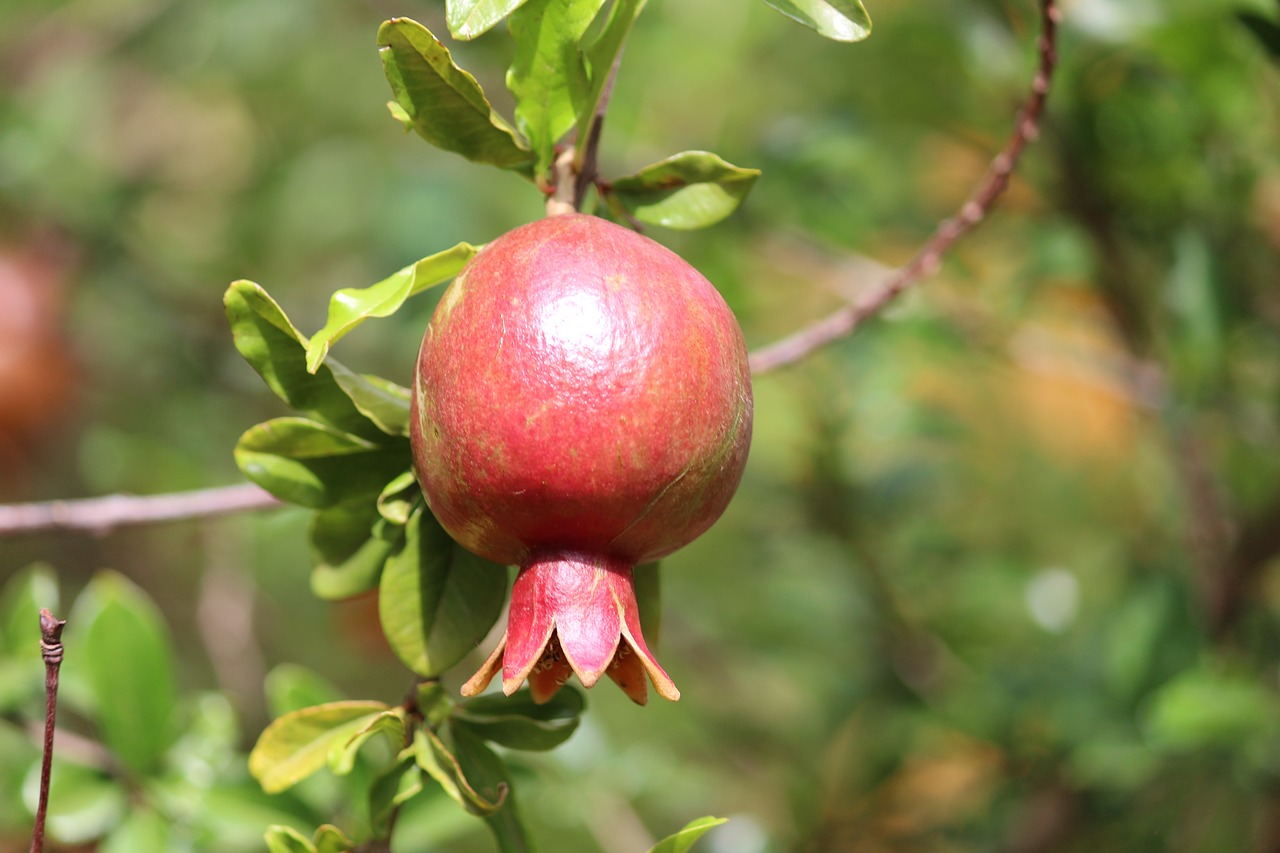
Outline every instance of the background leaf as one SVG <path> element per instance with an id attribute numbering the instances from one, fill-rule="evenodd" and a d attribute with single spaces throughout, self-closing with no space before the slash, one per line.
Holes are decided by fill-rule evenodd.
<path id="1" fill-rule="evenodd" d="M 406 525 L 404 545 L 387 559 L 380 582 L 379 611 L 383 630 L 389 643 L 406 666 L 423 677 L 438 676 L 473 650 L 497 620 L 505 599 L 508 574 L 505 568 L 473 555 L 454 542 L 425 507 L 415 512 Z"/>
<path id="2" fill-rule="evenodd" d="M 749 193 L 761 171 L 733 166 L 711 152 L 687 151 L 672 156 L 612 183 L 613 191 L 640 221 L 676 229 L 697 229 L 717 223 L 731 214 Z"/>
<path id="3" fill-rule="evenodd" d="M 592 121 L 597 111 L 612 68 L 621 51 L 635 21 L 646 4 L 647 0 L 614 0 L 605 15 L 597 18 L 595 23 L 585 35 L 582 47 L 589 84 L 579 103 L 575 97 L 575 110 L 578 116 L 577 138 L 585 139 Z M 571 87 L 575 81 L 570 77 Z"/>
<path id="4" fill-rule="evenodd" d="M 413 128 L 427 141 L 444 150 L 456 152 L 471 160 L 512 169 L 527 169 L 534 159 L 532 154 L 512 130 L 493 110 L 474 77 L 454 64 L 449 51 L 422 25 L 405 17 L 384 22 L 379 30 L 378 39 L 384 70 L 398 102 L 412 122 Z"/>
<path id="5" fill-rule="evenodd" d="M 535 846 L 520 812 L 508 769 L 502 759 L 479 738 L 464 727 L 451 728 L 454 753 L 464 774 L 482 795 L 491 798 L 496 797 L 501 790 L 506 792 L 502 807 L 492 814 L 485 816 L 485 820 L 494 835 L 501 853 L 533 853 Z"/>
<path id="6" fill-rule="evenodd" d="M 691 821 L 678 832 L 664 839 L 652 848 L 650 853 L 685 853 L 706 833 L 717 826 L 727 823 L 727 819 L 707 816 Z"/>
<path id="7" fill-rule="evenodd" d="M 860 0 L 763 0 L 770 6 L 787 16 L 809 27 L 825 37 L 836 41 L 851 42 L 859 41 L 869 36 L 872 28 L 871 20 Z"/>
<path id="8" fill-rule="evenodd" d="M 169 633 L 156 606 L 147 595 L 124 576 L 114 572 L 102 572 L 95 576 L 78 598 L 64 635 L 65 655 L 64 670 L 71 669 L 67 676 L 87 684 L 93 696 L 96 720 L 105 744 L 133 773 L 144 776 L 157 770 L 162 756 L 177 734 L 177 691 L 175 661 Z"/>

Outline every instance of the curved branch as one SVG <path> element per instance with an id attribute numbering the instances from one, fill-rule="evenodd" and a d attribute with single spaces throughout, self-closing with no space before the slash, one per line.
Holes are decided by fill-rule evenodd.
<path id="1" fill-rule="evenodd" d="M 102 535 L 123 526 L 181 520 L 279 506 L 281 502 L 257 486 L 245 484 L 150 496 L 115 495 L 103 497 L 22 504 L 0 505 L 0 537 L 46 532 L 73 531 Z"/>
<path id="2" fill-rule="evenodd" d="M 1050 88 L 1052 74 L 1057 62 L 1056 35 L 1061 13 L 1054 0 L 1041 0 L 1041 33 L 1038 40 L 1039 64 L 1027 99 L 1019 113 L 1012 134 L 1003 149 L 994 159 L 980 183 L 954 216 L 942 222 L 909 263 L 895 271 L 885 282 L 855 301 L 820 320 L 750 354 L 750 367 L 755 375 L 797 362 L 820 348 L 852 333 L 861 322 L 879 312 L 907 288 L 939 270 L 943 256 L 957 240 L 978 225 L 987 215 L 1008 184 L 1011 175 L 1025 147 L 1039 135 L 1039 123 Z"/>

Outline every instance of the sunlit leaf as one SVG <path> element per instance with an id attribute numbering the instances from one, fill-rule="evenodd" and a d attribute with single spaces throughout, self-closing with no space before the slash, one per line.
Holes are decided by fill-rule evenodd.
<path id="1" fill-rule="evenodd" d="M 540 704 L 536 703 L 527 689 L 519 691 L 510 697 L 499 694 L 486 695 L 470 700 L 454 711 L 453 726 L 464 725 L 481 738 L 512 749 L 543 751 L 553 749 L 568 739 L 578 727 L 586 702 L 580 691 L 565 686 L 547 702 Z"/>
<path id="2" fill-rule="evenodd" d="M 378 376 L 354 373 L 336 362 L 329 362 L 326 366 L 332 370 L 334 379 L 358 410 L 385 434 L 395 436 L 408 436 L 409 430 L 410 392 L 404 387 Z"/>
<path id="3" fill-rule="evenodd" d="M 279 398 L 296 411 L 344 432 L 367 438 L 379 438 L 382 432 L 361 412 L 335 380 L 327 366 L 312 374 L 306 368 L 307 339 L 298 332 L 277 304 L 259 285 L 246 281 L 236 281 L 228 289 L 223 300 L 236 348 Z"/>
<path id="4" fill-rule="evenodd" d="M 591 121 L 597 112 L 612 68 L 636 19 L 646 4 L 647 0 L 615 0 L 606 13 L 597 18 L 582 40 L 582 50 L 588 82 L 584 93 L 575 93 L 575 111 L 578 117 L 577 134 L 578 139 L 586 139 Z M 569 84 L 574 87 L 575 80 L 570 77 Z"/>
<path id="5" fill-rule="evenodd" d="M 446 22 L 451 34 L 457 39 L 466 40 L 475 38 L 492 28 L 505 17 L 520 7 L 527 0 L 446 0 Z"/>
<path id="6" fill-rule="evenodd" d="M 454 64 L 448 50 L 421 24 L 406 18 L 397 18 L 386 22 L 379 29 L 378 40 L 385 73 L 398 102 L 411 121 L 414 129 L 430 143 L 442 149 L 458 153 L 471 160 L 513 169 L 527 169 L 534 159 L 532 153 L 492 108 L 474 77 Z"/>
<path id="7" fill-rule="evenodd" d="M 408 457 L 408 442 L 403 440 L 383 446 L 305 418 L 286 417 L 274 419 L 252 427 L 242 435 L 235 449 L 235 461 L 247 478 L 282 500 L 314 508 L 324 508 L 357 498 L 377 496 L 386 482 L 403 469 Z"/>
<path id="8" fill-rule="evenodd" d="M 93 579 L 78 599 L 63 640 L 69 650 L 66 662 L 89 686 L 94 698 L 98 728 L 107 746 L 133 772 L 143 776 L 157 768 L 161 757 L 176 737 L 177 684 L 176 669 L 171 638 L 157 607 L 143 591 L 119 573 L 102 572 Z"/>
<path id="9" fill-rule="evenodd" d="M 632 175 L 612 182 L 612 189 L 638 220 L 675 229 L 694 229 L 708 226 L 720 221 L 732 213 L 747 195 L 760 174 L 759 170 L 733 166 L 711 152 L 690 151 L 677 154 L 649 166 Z"/>
<path id="10" fill-rule="evenodd" d="M 507 75 L 507 86 L 516 98 L 516 116 L 519 128 L 529 140 L 537 158 L 535 170 L 541 174 L 552 162 L 555 143 L 574 125 L 576 116 L 570 92 L 584 90 L 587 85 L 586 73 L 579 50 L 579 42 L 605 0 L 529 0 L 510 17 L 509 30 L 517 45 L 514 61 Z"/>
<path id="11" fill-rule="evenodd" d="M 312 336 L 306 348 L 306 363 L 308 371 L 315 373 L 325 358 L 331 346 L 366 319 L 392 316 L 407 299 L 453 278 L 478 251 L 478 247 L 465 243 L 459 243 L 451 248 L 422 259 L 374 285 L 364 288 L 348 288 L 337 291 L 330 298 L 326 325 Z"/>
<path id="12" fill-rule="evenodd" d="M 417 765 L 430 776 L 456 801 L 471 813 L 479 815 L 490 815 L 502 807 L 506 799 L 508 788 L 504 785 L 497 786 L 483 794 L 477 791 L 467 777 L 456 758 L 436 735 L 428 729 L 417 729 L 414 734 L 414 754 Z"/>
<path id="13" fill-rule="evenodd" d="M 872 26 L 871 19 L 860 0 L 763 0 L 770 6 L 787 16 L 811 28 L 826 38 L 844 42 L 855 42 L 869 37 Z"/>
<path id="14" fill-rule="evenodd" d="M 267 793 L 278 793 L 325 767 L 330 752 L 336 744 L 344 744 L 357 735 L 389 709 L 389 705 L 374 701 L 340 701 L 293 711 L 275 720 L 263 731 L 249 757 L 249 770 Z"/>
<path id="15" fill-rule="evenodd" d="M 1232 750 L 1246 750 L 1280 734 L 1280 700 L 1266 685 L 1242 676 L 1234 676 L 1202 668 L 1185 671 L 1158 690 L 1152 700 L 1146 716 L 1146 728 L 1153 745 L 1171 751 L 1187 751 L 1214 747 Z"/>
<path id="16" fill-rule="evenodd" d="M 442 673 L 475 648 L 496 621 L 505 599 L 508 574 L 504 567 L 479 558 L 457 545 L 425 508 L 419 508 L 407 522 L 402 546 L 387 559 L 380 582 L 379 609 L 383 631 L 394 651 L 411 670 L 427 678 Z"/>
<path id="17" fill-rule="evenodd" d="M 692 820 L 676 833 L 664 839 L 652 848 L 650 853 L 685 853 L 706 833 L 717 826 L 727 823 L 727 819 L 708 816 Z"/>
<path id="18" fill-rule="evenodd" d="M 379 515 L 388 522 L 402 526 L 407 523 L 413 508 L 422 502 L 422 493 L 418 485 L 415 472 L 411 469 L 403 473 L 388 483 L 377 498 L 376 509 Z"/>

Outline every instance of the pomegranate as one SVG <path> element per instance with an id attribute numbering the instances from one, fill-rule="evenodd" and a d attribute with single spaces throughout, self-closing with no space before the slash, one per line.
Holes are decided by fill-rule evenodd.
<path id="1" fill-rule="evenodd" d="M 750 440 L 753 404 L 743 335 L 732 313 L 712 284 L 676 254 L 644 236 L 595 217 L 573 213 L 537 220 L 501 236 L 479 252 L 446 291 L 425 333 L 415 373 L 411 433 L 415 467 L 428 504 L 445 529 L 464 547 L 490 560 L 518 566 L 505 637 L 462 692 L 475 696 L 501 668 L 503 691 L 510 695 L 527 680 L 536 701 L 547 701 L 573 673 L 588 688 L 606 673 L 638 704 L 647 699 L 646 673 L 659 694 L 674 701 L 680 693 L 645 644 L 633 584 L 633 566 L 667 555 L 698 537 L 721 515 L 740 482 Z"/>

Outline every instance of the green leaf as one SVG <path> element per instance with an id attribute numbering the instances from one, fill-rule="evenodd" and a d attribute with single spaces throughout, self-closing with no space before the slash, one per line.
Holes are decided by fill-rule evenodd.
<path id="1" fill-rule="evenodd" d="M 515 112 L 518 126 L 528 139 L 537 157 L 535 172 L 542 173 L 549 167 L 554 157 L 554 145 L 575 125 L 576 113 L 571 93 L 587 89 L 586 71 L 578 46 L 586 30 L 601 8 L 605 0 L 528 0 L 509 20 L 509 30 L 517 45 L 514 62 L 507 74 L 507 86 L 517 100 Z"/>
<path id="2" fill-rule="evenodd" d="M 328 764 L 333 774 L 341 776 L 349 774 L 353 768 L 360 749 L 376 734 L 384 734 L 395 750 L 402 749 L 405 737 L 405 711 L 403 707 L 395 707 L 371 719 L 366 726 L 354 734 L 348 740 L 332 743 L 328 758 Z"/>
<path id="3" fill-rule="evenodd" d="M 533 751 L 545 751 L 555 748 L 568 739 L 578 727 L 586 702 L 580 691 L 566 687 L 557 692 L 547 703 L 536 704 L 526 688 L 509 697 L 498 694 L 485 695 L 465 703 L 454 712 L 454 726 L 463 725 L 482 739 L 510 748 Z"/>
<path id="4" fill-rule="evenodd" d="M 471 813 L 483 816 L 491 815 L 502 807 L 507 797 L 508 787 L 503 783 L 482 794 L 473 787 L 457 760 L 435 733 L 427 729 L 417 729 L 414 734 L 413 750 L 417 765 L 430 776 L 456 801 Z"/>
<path id="5" fill-rule="evenodd" d="M 422 503 L 423 498 L 414 470 L 410 469 L 389 482 L 377 499 L 376 508 L 379 515 L 388 522 L 401 526 L 406 524 L 415 506 Z"/>
<path id="6" fill-rule="evenodd" d="M 60 602 L 57 580 L 52 568 L 44 564 L 36 563 L 18 572 L 6 582 L 0 596 L 0 655 L 34 661 L 41 660 L 41 633 L 39 611 L 45 607 L 58 616 Z"/>
<path id="7" fill-rule="evenodd" d="M 494 111 L 474 77 L 454 64 L 448 50 L 421 24 L 406 18 L 397 18 L 385 22 L 379 29 L 378 40 L 385 73 L 399 104 L 410 119 L 413 127 L 424 139 L 441 149 L 458 153 L 470 160 L 527 172 L 534 158 L 532 153 L 505 122 Z"/>
<path id="8" fill-rule="evenodd" d="M 747 195 L 760 174 L 760 170 L 737 167 L 708 152 L 687 150 L 644 168 L 635 174 L 613 182 L 612 190 L 641 221 L 675 229 L 694 229 L 708 226 L 720 221 L 732 213 Z"/>
<path id="9" fill-rule="evenodd" d="M 1189 670 L 1179 675 L 1156 692 L 1146 715 L 1146 729 L 1153 744 L 1167 750 L 1179 752 L 1210 748 L 1245 752 L 1280 733 L 1280 702 L 1273 691 L 1263 684 L 1245 677 L 1218 673 L 1203 668 Z"/>
<path id="10" fill-rule="evenodd" d="M 71 669 L 70 675 L 86 682 L 93 698 L 97 723 L 105 744 L 134 773 L 144 776 L 158 768 L 161 756 L 174 740 L 177 702 L 176 671 L 171 639 L 158 609 L 143 591 L 123 576 L 110 571 L 97 574 L 80 596 L 69 620 L 64 642 L 66 648 L 65 667 Z"/>
<path id="11" fill-rule="evenodd" d="M 1245 26 L 1273 60 L 1280 61 L 1280 25 L 1274 21 L 1251 11 L 1236 11 L 1236 18 Z"/>
<path id="12" fill-rule="evenodd" d="M 408 668 L 425 677 L 433 677 L 449 668 L 477 646 L 499 617 L 506 593 L 507 573 L 504 568 L 474 555 L 457 545 L 425 508 L 419 508 L 407 522 L 403 546 L 388 558 L 381 577 L 379 600 L 381 624 L 390 645 Z"/>
<path id="13" fill-rule="evenodd" d="M 714 827 L 727 823 L 727 819 L 708 816 L 693 820 L 676 833 L 664 839 L 654 846 L 649 853 L 686 853 L 698 839 Z"/>
<path id="14" fill-rule="evenodd" d="M 259 373 L 274 393 L 296 411 L 341 431 L 376 440 L 382 433 L 359 409 L 338 383 L 328 368 L 317 370 L 314 375 L 307 370 L 306 359 L 307 339 L 297 331 L 274 300 L 256 283 L 238 280 L 230 286 L 223 300 L 236 347 L 249 364 Z"/>
<path id="15" fill-rule="evenodd" d="M 343 502 L 377 495 L 385 483 L 403 469 L 408 457 L 408 442 L 401 440 L 384 446 L 305 418 L 288 417 L 274 419 L 252 427 L 242 435 L 235 449 L 236 462 L 246 477 L 282 500 L 313 508 L 327 508 Z"/>
<path id="16" fill-rule="evenodd" d="M 266 676 L 264 687 L 268 709 L 274 718 L 309 707 L 343 700 L 342 692 L 321 676 L 309 669 L 300 665 L 285 663 L 274 667 Z"/>
<path id="17" fill-rule="evenodd" d="M 388 710 L 389 706 L 381 702 L 349 700 L 329 703 L 292 712 L 277 719 L 264 730 L 249 757 L 249 770 L 268 794 L 285 790 L 324 767 L 335 744 L 343 744 L 357 735 Z"/>
<path id="18" fill-rule="evenodd" d="M 310 339 L 306 349 L 306 368 L 313 374 L 324 360 L 331 346 L 366 319 L 392 316 L 408 298 L 454 278 L 480 248 L 467 243 L 459 243 L 451 248 L 424 258 L 374 285 L 362 289 L 349 288 L 336 291 L 330 299 L 326 325 Z"/>
<path id="19" fill-rule="evenodd" d="M 53 571 L 43 564 L 35 564 L 15 574 L 0 592 L 0 713 L 24 706 L 43 692 L 44 674 L 41 647 L 40 608 L 48 608 L 58 616 L 60 610 L 58 586 Z"/>
<path id="20" fill-rule="evenodd" d="M 385 836 L 391 827 L 391 816 L 398 807 L 424 790 L 422 771 L 417 765 L 415 759 L 416 747 L 411 747 L 402 751 L 396 763 L 376 777 L 370 789 L 370 820 L 375 837 Z"/>
<path id="21" fill-rule="evenodd" d="M 331 824 L 324 824 L 317 829 L 313 840 L 317 853 L 346 853 L 355 849 L 355 842 L 350 838 L 339 828 Z"/>
<path id="22" fill-rule="evenodd" d="M 119 825 L 129 809 L 128 795 L 122 785 L 105 773 L 60 759 L 54 755 L 48 804 L 47 827 L 50 834 L 65 845 L 80 845 L 102 837 Z M 34 815 L 39 795 L 40 765 L 38 761 L 30 769 L 23 783 L 22 798 L 28 810 Z"/>
<path id="23" fill-rule="evenodd" d="M 376 505 L 366 503 L 345 504 L 318 511 L 312 519 L 310 538 L 313 567 L 310 580 L 312 592 L 324 600 L 343 600 L 377 588 L 386 560 L 402 541 L 404 532 L 398 527 L 388 523 L 378 514 Z"/>
<path id="24" fill-rule="evenodd" d="M 334 380 L 360 412 L 383 433 L 394 436 L 409 436 L 410 393 L 409 389 L 378 376 L 354 373 L 336 362 L 331 362 L 327 365 L 332 369 Z"/>
<path id="25" fill-rule="evenodd" d="M 646 4 L 647 0 L 614 0 L 606 16 L 598 17 L 582 41 L 582 50 L 589 83 L 584 94 L 575 97 L 575 110 L 578 116 L 577 138 L 586 139 L 593 118 L 598 110 L 611 70 L 636 19 Z M 570 84 L 575 82 L 571 77 Z"/>
<path id="26" fill-rule="evenodd" d="M 478 737 L 463 727 L 450 727 L 455 755 L 459 766 L 469 781 L 483 796 L 492 798 L 500 792 L 506 792 L 501 808 L 485 817 L 502 853 L 533 853 L 535 846 L 520 815 L 509 772 L 501 758 Z"/>
<path id="27" fill-rule="evenodd" d="M 317 853 L 316 849 L 312 842 L 299 832 L 291 827 L 280 825 L 273 825 L 266 830 L 264 837 L 267 843 L 269 853 Z"/>
<path id="28" fill-rule="evenodd" d="M 167 853 L 172 849 L 170 845 L 170 822 L 165 819 L 152 809 L 143 807 L 132 810 L 122 823 L 105 838 L 99 849 L 100 853 Z"/>
<path id="29" fill-rule="evenodd" d="M 763 0 L 772 8 L 814 30 L 826 38 L 844 42 L 856 42 L 866 38 L 871 34 L 872 22 L 861 0 Z"/>
<path id="30" fill-rule="evenodd" d="M 505 17 L 520 7 L 527 0 L 446 0 L 446 22 L 451 34 L 456 38 L 463 40 L 469 40 L 477 37 L 490 29 Z"/>

